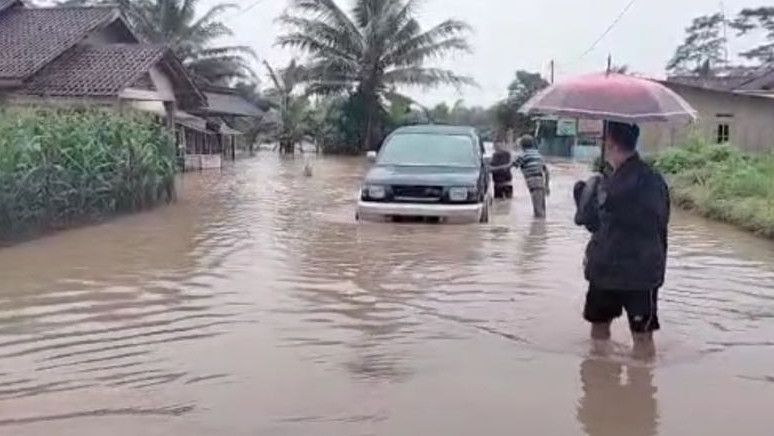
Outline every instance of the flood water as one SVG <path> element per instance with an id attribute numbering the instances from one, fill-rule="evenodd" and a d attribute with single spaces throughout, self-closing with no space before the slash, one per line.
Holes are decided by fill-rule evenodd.
<path id="1" fill-rule="evenodd" d="M 354 223 L 354 197 L 366 163 L 355 159 L 318 159 L 314 164 L 314 178 L 303 177 L 303 159 L 285 160 L 266 153 L 218 172 L 185 175 L 180 181 L 178 204 L 0 250 L 0 435 L 517 435 L 773 435 L 774 427 L 774 243 L 682 213 L 673 218 L 668 279 L 662 294 L 658 360 L 650 365 L 628 358 L 629 339 L 625 321 L 615 323 L 615 350 L 609 357 L 592 357 L 581 312 L 585 292 L 580 260 L 588 234 L 572 225 L 571 184 L 586 173 L 580 165 L 556 164 L 547 221 L 533 221 L 523 186 L 512 204 L 499 204 L 492 224 L 464 226 Z"/>

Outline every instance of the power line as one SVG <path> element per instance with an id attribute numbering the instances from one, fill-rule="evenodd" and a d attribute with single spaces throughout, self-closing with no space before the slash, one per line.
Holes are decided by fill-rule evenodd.
<path id="1" fill-rule="evenodd" d="M 603 41 L 606 36 L 610 33 L 626 14 L 636 2 L 638 0 L 630 0 L 629 2 L 618 15 L 613 21 L 594 43 L 575 60 L 573 64 L 578 62 L 595 49 L 599 43 Z"/>

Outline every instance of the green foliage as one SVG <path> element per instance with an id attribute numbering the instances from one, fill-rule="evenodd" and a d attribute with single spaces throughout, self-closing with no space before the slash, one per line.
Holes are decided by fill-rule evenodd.
<path id="1" fill-rule="evenodd" d="M 732 24 L 733 27 L 738 30 L 740 35 L 746 35 L 754 31 L 758 31 L 764 34 L 765 40 L 763 43 L 739 54 L 747 59 L 756 61 L 762 65 L 769 63 L 774 62 L 774 7 L 768 6 L 769 7 L 747 8 L 742 10 Z"/>
<path id="2" fill-rule="evenodd" d="M 681 205 L 696 210 L 709 217 L 729 222 L 770 237 L 774 237 L 774 155 L 753 156 L 745 154 L 730 145 L 722 145 L 708 144 L 699 140 L 693 140 L 684 147 L 668 150 L 655 158 L 654 165 L 668 177 L 671 183 L 674 199 Z"/>
<path id="3" fill-rule="evenodd" d="M 336 97 L 330 96 L 322 98 L 318 101 L 313 110 L 312 123 L 312 135 L 318 149 L 325 153 L 332 154 L 353 154 L 359 152 L 358 148 L 352 145 L 358 143 L 351 138 L 357 134 L 356 128 L 349 123 L 348 118 L 345 114 L 346 107 L 350 101 L 345 97 Z"/>
<path id="4" fill-rule="evenodd" d="M 265 92 L 265 96 L 270 106 L 279 113 L 279 123 L 270 130 L 272 140 L 279 143 L 279 149 L 281 153 L 294 153 L 296 145 L 300 143 L 308 136 L 312 117 L 308 95 L 297 92 L 298 88 L 307 75 L 306 69 L 292 60 L 285 68 L 279 71 L 275 71 L 268 62 L 264 62 L 270 79 L 274 87 Z"/>
<path id="5" fill-rule="evenodd" d="M 60 3 L 67 5 L 118 5 L 134 29 L 148 41 L 169 46 L 198 80 L 205 83 L 225 85 L 236 79 L 251 79 L 253 74 L 248 61 L 255 56 L 251 48 L 244 46 L 223 46 L 213 44 L 220 38 L 233 36 L 233 32 L 221 19 L 226 12 L 233 12 L 239 8 L 235 3 L 216 3 L 204 11 L 197 9 L 202 2 L 198 0 L 65 0 Z"/>
<path id="6" fill-rule="evenodd" d="M 718 13 L 707 16 L 697 17 L 686 30 L 686 37 L 684 41 L 676 50 L 674 55 L 667 65 L 667 70 L 674 74 L 683 74 L 690 73 L 708 75 L 713 68 L 725 62 L 725 54 L 724 50 L 727 40 L 723 30 L 727 23 L 723 14 Z"/>
<path id="7" fill-rule="evenodd" d="M 508 98 L 498 103 L 494 109 L 494 119 L 497 130 L 504 132 L 512 129 L 517 135 L 534 132 L 535 128 L 535 122 L 529 117 L 519 113 L 519 109 L 531 98 L 541 90 L 550 85 L 539 73 L 533 73 L 523 70 L 519 70 L 508 88 L 509 93 Z"/>
<path id="8" fill-rule="evenodd" d="M 173 142 L 162 126 L 147 117 L 134 114 L 120 116 L 112 113 L 93 110 L 42 110 L 0 111 L 0 239 L 23 237 L 28 233 L 65 227 L 79 222 L 95 220 L 118 212 L 141 210 L 174 198 L 175 151 Z"/>
<path id="9" fill-rule="evenodd" d="M 335 0 L 291 0 L 288 12 L 278 19 L 289 31 L 278 38 L 278 45 L 302 50 L 310 56 L 308 82 L 310 92 L 326 95 L 334 94 L 351 96 L 351 105 L 362 109 L 363 116 L 347 111 L 350 120 L 360 132 L 350 139 L 360 141 L 351 145 L 359 149 L 372 149 L 383 134 L 387 96 L 400 86 L 412 86 L 429 87 L 447 83 L 456 86 L 471 84 L 472 80 L 444 69 L 427 67 L 426 64 L 454 52 L 470 51 L 466 37 L 470 30 L 466 23 L 456 20 L 447 20 L 425 31 L 416 18 L 419 0 L 354 0 L 352 10 L 347 12 Z"/>

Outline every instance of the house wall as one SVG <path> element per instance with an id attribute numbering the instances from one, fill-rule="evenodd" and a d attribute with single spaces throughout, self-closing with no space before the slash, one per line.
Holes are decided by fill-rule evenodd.
<path id="1" fill-rule="evenodd" d="M 138 102 L 142 103 L 147 102 L 175 102 L 175 97 L 174 90 L 171 78 L 156 65 L 149 70 L 149 74 L 156 90 L 139 89 L 130 87 L 123 90 L 118 96 L 124 100 Z M 144 109 L 140 104 L 139 109 Z"/>
<path id="2" fill-rule="evenodd" d="M 116 107 L 118 104 L 118 100 L 114 98 L 80 98 L 58 97 L 44 97 L 31 95 L 17 94 L 10 92 L 6 93 L 0 92 L 0 105 L 11 107 L 27 107 L 40 106 L 60 108 L 106 107 Z"/>
<path id="3" fill-rule="evenodd" d="M 687 127 L 672 127 L 655 124 L 643 126 L 640 148 L 646 153 L 657 152 L 667 147 L 679 145 L 685 142 L 692 133 L 710 142 L 718 143 L 718 128 L 722 123 L 729 126 L 729 142 L 747 152 L 758 153 L 774 151 L 774 98 L 749 96 L 677 85 L 669 85 L 672 89 L 683 97 L 698 111 L 699 119 L 695 124 Z"/>
<path id="4" fill-rule="evenodd" d="M 150 69 L 149 73 L 159 96 L 165 101 L 175 101 L 174 87 L 171 78 L 156 65 Z"/>

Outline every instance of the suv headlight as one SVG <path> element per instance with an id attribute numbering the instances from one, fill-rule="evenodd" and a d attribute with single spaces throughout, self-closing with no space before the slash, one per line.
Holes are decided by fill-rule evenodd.
<path id="1" fill-rule="evenodd" d="M 384 186 L 376 185 L 369 185 L 364 187 L 363 192 L 365 197 L 369 199 L 378 200 L 382 200 L 386 198 L 386 189 Z"/>
<path id="2" fill-rule="evenodd" d="M 474 191 L 470 188 L 464 187 L 451 187 L 448 192 L 449 200 L 453 202 L 460 202 L 467 201 L 471 192 Z"/>

